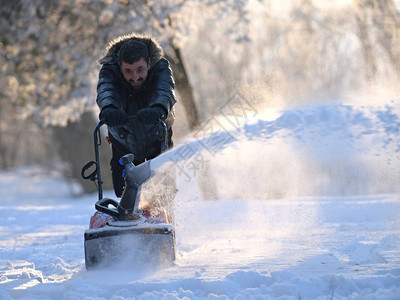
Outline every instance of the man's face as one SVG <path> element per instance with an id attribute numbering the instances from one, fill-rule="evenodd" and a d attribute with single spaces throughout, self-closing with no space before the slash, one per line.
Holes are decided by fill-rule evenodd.
<path id="1" fill-rule="evenodd" d="M 139 89 L 142 85 L 145 80 L 146 80 L 150 67 L 150 63 L 146 62 L 143 57 L 140 60 L 132 64 L 129 64 L 123 61 L 120 65 L 120 69 L 124 77 L 131 85 L 134 89 Z"/>

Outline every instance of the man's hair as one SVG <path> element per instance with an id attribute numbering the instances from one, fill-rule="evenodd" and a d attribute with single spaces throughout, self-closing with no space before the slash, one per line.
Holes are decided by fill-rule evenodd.
<path id="1" fill-rule="evenodd" d="M 138 61 L 142 58 L 143 58 L 147 63 L 149 59 L 149 55 L 147 46 L 143 43 L 139 41 L 133 40 L 129 41 L 128 41 L 123 44 L 118 52 L 118 61 L 120 64 L 123 62 L 130 64 L 132 64 Z"/>

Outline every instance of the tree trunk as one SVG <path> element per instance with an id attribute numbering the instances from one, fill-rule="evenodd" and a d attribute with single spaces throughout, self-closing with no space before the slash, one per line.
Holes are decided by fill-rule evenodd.
<path id="1" fill-rule="evenodd" d="M 375 3 L 373 13 L 373 20 L 375 25 L 378 29 L 379 34 L 378 36 L 378 40 L 381 45 L 386 52 L 390 60 L 392 65 L 395 67 L 398 74 L 400 70 L 399 62 L 400 56 L 400 28 L 399 30 L 400 22 L 400 14 L 393 0 L 375 0 Z"/>
<path id="2" fill-rule="evenodd" d="M 190 129 L 193 130 L 200 125 L 200 120 L 198 111 L 196 103 L 194 97 L 194 93 L 188 77 L 181 53 L 180 48 L 175 46 L 171 42 L 171 47 L 173 51 L 174 56 L 166 55 L 172 66 L 175 83 L 177 91 L 181 97 L 181 102 L 185 110 L 187 119 L 188 119 Z"/>
<path id="3" fill-rule="evenodd" d="M 356 1 L 356 5 L 357 9 L 356 14 L 356 18 L 358 29 L 358 35 L 362 46 L 364 59 L 366 66 L 366 70 L 365 74 L 368 80 L 374 78 L 376 74 L 377 69 L 376 65 L 375 54 L 373 50 L 371 39 L 368 32 L 368 24 L 367 11 L 366 5 L 368 5 L 366 1 L 360 0 L 362 1 Z"/>
<path id="4" fill-rule="evenodd" d="M 362 44 L 365 59 L 367 66 L 367 76 L 370 78 L 374 76 L 377 70 L 376 63 L 376 53 L 373 46 L 375 42 L 385 51 L 389 59 L 397 74 L 400 74 L 400 67 L 399 63 L 400 55 L 400 28 L 400 14 L 393 0 L 355 0 L 356 7 L 357 21 L 359 29 L 359 37 Z M 369 32 L 374 28 L 377 34 L 376 40 L 372 40 Z M 368 24 L 372 24 L 373 25 L 369 28 Z"/>

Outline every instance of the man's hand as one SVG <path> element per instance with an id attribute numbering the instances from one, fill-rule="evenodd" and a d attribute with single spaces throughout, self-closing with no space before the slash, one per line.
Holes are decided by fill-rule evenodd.
<path id="1" fill-rule="evenodd" d="M 125 125 L 128 121 L 128 115 L 124 110 L 108 107 L 102 111 L 101 115 L 105 120 L 106 124 L 112 127 L 119 127 Z"/>
<path id="2" fill-rule="evenodd" d="M 160 119 L 164 121 L 165 121 L 166 117 L 166 114 L 164 109 L 160 107 L 148 107 L 150 108 L 145 108 L 138 111 L 137 115 L 137 119 L 141 122 L 151 124 L 151 123 L 155 123 Z"/>

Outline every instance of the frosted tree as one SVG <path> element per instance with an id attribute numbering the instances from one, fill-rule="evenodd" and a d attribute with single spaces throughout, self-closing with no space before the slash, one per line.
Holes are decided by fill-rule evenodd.
<path id="1" fill-rule="evenodd" d="M 173 67 L 179 99 L 191 129 L 215 115 L 235 91 L 239 90 L 262 105 L 268 105 L 271 95 L 278 95 L 289 104 L 323 95 L 339 96 L 342 91 L 360 85 L 360 74 L 365 71 L 373 76 L 380 72 L 399 71 L 399 11 L 392 0 L 354 1 L 354 5 L 332 10 L 327 9 L 320 1 L 302 0 L 284 2 L 277 0 L 240 0 L 236 1 L 208 0 L 173 0 L 151 1 L 104 0 L 94 1 L 86 0 L 58 1 L 0 0 L 0 167 L 12 167 L 18 163 L 54 163 L 54 152 L 61 151 L 62 161 L 73 162 L 70 173 L 77 176 L 82 162 L 92 158 L 91 131 L 96 121 L 97 109 L 94 100 L 99 66 L 96 61 L 104 52 L 106 44 L 118 36 L 135 32 L 153 35 L 161 44 Z"/>
<path id="2" fill-rule="evenodd" d="M 354 0 L 355 13 L 358 27 L 358 31 L 363 51 L 365 62 L 367 66 L 366 73 L 367 78 L 371 79 L 375 77 L 379 71 L 378 60 L 385 59 L 398 75 L 400 75 L 400 13 L 393 0 L 375 0 L 371 1 L 361 0 Z M 381 50 L 384 54 L 384 56 L 381 55 Z M 380 69 L 380 72 L 387 72 Z"/>
<path id="3" fill-rule="evenodd" d="M 151 34 L 160 41 L 173 66 L 179 98 L 185 109 L 189 125 L 193 129 L 201 122 L 199 114 L 199 104 L 195 100 L 195 93 L 190 76 L 198 70 L 186 68 L 184 49 L 187 37 L 196 29 L 195 21 L 201 20 L 201 11 L 206 9 L 214 14 L 216 21 L 223 22 L 229 14 L 239 8 L 243 10 L 245 1 L 238 1 L 232 4 L 221 1 L 113 1 L 109 0 L 93 1 L 80 0 L 68 1 L 37 0 L 39 1 L 18 0 L 14 1 L 1 1 L 0 10 L 0 44 L 0 60 L 2 64 L 0 80 L 0 115 L 0 140 L 2 155 L 0 161 L 0 167 L 11 167 L 18 163 L 42 163 L 52 161 L 50 158 L 57 149 L 61 150 L 63 161 L 73 161 L 72 173 L 76 175 L 81 165 L 81 156 L 91 152 L 91 144 L 77 140 L 81 136 L 87 136 L 90 143 L 91 133 L 95 121 L 89 122 L 82 120 L 82 116 L 89 116 L 92 110 L 96 115 L 95 96 L 95 88 L 99 66 L 96 62 L 103 52 L 108 42 L 118 36 L 133 32 Z M 56 126 L 56 134 L 52 135 L 52 126 Z M 190 13 L 191 9 L 197 9 L 196 14 Z M 79 122 L 84 122 L 86 126 L 80 126 Z"/>

